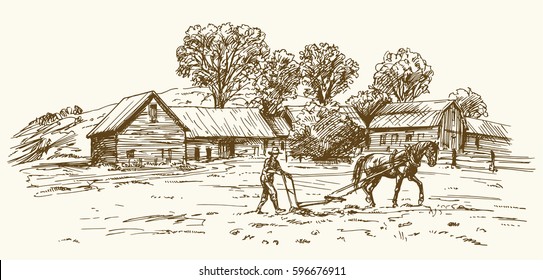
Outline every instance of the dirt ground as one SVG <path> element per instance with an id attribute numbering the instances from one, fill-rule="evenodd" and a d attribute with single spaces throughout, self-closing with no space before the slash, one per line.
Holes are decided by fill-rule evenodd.
<path id="1" fill-rule="evenodd" d="M 250 159 L 244 158 L 195 164 L 195 170 L 179 170 L 171 167 L 130 171 L 109 170 L 98 168 L 44 166 L 38 169 L 21 170 L 20 175 L 27 178 L 27 188 L 20 187 L 19 200 L 25 202 L 16 205 L 17 215 L 9 215 L 20 226 L 8 230 L 10 236 L 24 239 L 27 246 L 38 248 L 34 253 L 36 257 L 165 258 L 386 258 L 428 258 L 515 257 L 530 249 L 532 237 L 538 233 L 530 229 L 530 220 L 539 217 L 530 212 L 529 186 L 518 183 L 523 173 L 501 170 L 496 173 L 478 170 L 454 169 L 442 164 L 432 168 L 423 163 L 418 174 L 424 184 L 426 200 L 422 206 L 415 206 L 419 190 L 413 182 L 405 181 L 399 196 L 400 207 L 391 208 L 394 180 L 383 179 L 374 192 L 376 207 L 369 207 L 362 191 L 348 196 L 346 201 L 308 207 L 307 210 L 276 215 L 269 200 L 260 215 L 254 212 L 262 190 L 258 180 L 263 158 Z M 283 162 L 282 167 L 293 175 L 299 202 L 319 200 L 332 191 L 350 183 L 352 164 L 318 164 L 311 162 Z M 286 209 L 290 207 L 281 179 L 276 177 L 280 206 Z"/>

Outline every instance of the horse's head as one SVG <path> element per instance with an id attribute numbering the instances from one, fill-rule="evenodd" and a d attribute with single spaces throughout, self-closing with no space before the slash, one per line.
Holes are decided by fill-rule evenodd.
<path id="1" fill-rule="evenodd" d="M 436 165 L 438 156 L 439 147 L 437 143 L 435 142 L 430 141 L 424 146 L 426 146 L 424 150 L 424 155 L 426 156 L 428 163 L 429 166 L 432 167 Z"/>

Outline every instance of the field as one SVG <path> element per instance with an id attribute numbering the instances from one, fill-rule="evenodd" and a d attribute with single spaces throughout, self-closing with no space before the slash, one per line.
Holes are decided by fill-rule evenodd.
<path id="1" fill-rule="evenodd" d="M 421 206 L 415 206 L 419 191 L 414 183 L 405 180 L 399 198 L 400 208 L 391 208 L 394 180 L 384 178 L 374 193 L 377 207 L 369 208 L 362 191 L 348 196 L 346 202 L 312 206 L 306 210 L 276 215 L 269 200 L 260 216 L 254 212 L 262 190 L 258 180 L 263 158 L 242 158 L 196 164 L 184 169 L 168 167 L 127 171 L 109 170 L 105 167 L 59 166 L 49 164 L 21 170 L 21 175 L 27 178 L 28 188 L 20 188 L 12 197 L 18 205 L 3 205 L 12 210 L 11 223 L 19 225 L 7 231 L 6 246 L 22 246 L 8 240 L 24 240 L 26 246 L 42 249 L 33 253 L 38 257 L 63 256 L 67 257 L 182 258 L 391 258 L 408 257 L 424 258 L 517 257 L 534 245 L 524 242 L 539 234 L 529 228 L 535 216 L 530 210 L 530 186 L 519 183 L 518 178 L 531 174 L 504 170 L 496 172 L 466 169 L 453 169 L 441 163 L 431 169 L 424 162 L 418 173 L 425 186 L 425 203 Z M 312 162 L 281 162 L 283 168 L 293 174 L 299 201 L 319 200 L 332 191 L 350 183 L 352 163 L 319 164 Z M 280 206 L 289 210 L 289 202 L 279 176 L 276 180 Z"/>

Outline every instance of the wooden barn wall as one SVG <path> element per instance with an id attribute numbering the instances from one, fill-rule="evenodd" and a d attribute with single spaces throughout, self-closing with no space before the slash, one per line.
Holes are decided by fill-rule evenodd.
<path id="1" fill-rule="evenodd" d="M 117 161 L 122 164 L 129 163 L 127 151 L 134 150 L 134 158 L 130 159 L 130 163 L 137 161 L 146 164 L 156 164 L 174 162 L 183 162 L 185 158 L 185 148 L 184 144 L 185 132 L 166 113 L 160 106 L 157 106 L 157 122 L 151 122 L 148 112 L 150 106 L 146 106 L 145 108 L 131 124 L 123 131 L 118 134 L 118 139 L 117 148 L 118 156 Z"/>
<path id="2" fill-rule="evenodd" d="M 496 155 L 507 155 L 511 154 L 510 148 L 510 144 L 507 139 L 496 137 L 481 135 L 470 133 L 466 133 L 464 149 L 464 152 L 469 153 L 476 153 L 489 154 L 492 149 Z M 477 138 L 479 138 L 479 145 L 477 148 Z"/>
<path id="3" fill-rule="evenodd" d="M 197 148 L 199 148 L 200 155 L 199 159 L 202 161 L 207 160 L 206 148 L 211 148 L 211 159 L 224 158 L 229 157 L 229 151 L 231 144 L 229 143 L 234 143 L 234 157 L 253 156 L 257 153 L 256 155 L 264 155 L 264 139 L 252 138 L 221 138 L 217 139 L 205 138 L 189 138 L 187 141 L 187 154 L 189 160 L 194 160 L 197 158 L 195 154 Z"/>
<path id="4" fill-rule="evenodd" d="M 265 153 L 264 142 L 267 140 L 252 138 L 239 138 L 235 139 L 235 155 L 238 156 L 255 156 L 264 155 Z"/>
<path id="5" fill-rule="evenodd" d="M 198 148 L 200 156 L 198 160 L 203 161 L 207 160 L 206 148 L 211 148 L 211 159 L 215 159 L 220 157 L 219 156 L 218 141 L 210 139 L 202 138 L 188 138 L 187 141 L 187 154 L 188 160 L 196 160 L 196 148 Z"/>
<path id="6" fill-rule="evenodd" d="M 390 130 L 382 131 L 384 130 L 374 131 L 370 131 L 370 151 L 375 152 L 385 152 L 390 151 L 394 149 L 400 150 L 404 149 L 405 145 L 410 144 L 415 144 L 420 141 L 438 141 L 438 128 L 412 128 L 414 129 Z M 385 140 L 384 143 L 381 139 Z M 411 140 L 408 140 L 410 136 Z M 380 138 L 383 136 L 385 138 Z"/>
<path id="7" fill-rule="evenodd" d="M 95 165 L 99 163 L 104 163 L 115 164 L 117 155 L 116 150 L 116 135 L 110 135 L 108 136 L 95 136 L 91 137 L 91 164 Z"/>
<path id="8" fill-rule="evenodd" d="M 269 155 L 268 154 L 267 152 L 272 150 L 272 148 L 276 147 L 280 151 L 283 153 L 289 152 L 290 151 L 287 137 L 277 137 L 268 140 L 267 143 L 265 151 L 265 155 Z M 284 143 L 282 146 L 281 143 Z"/>

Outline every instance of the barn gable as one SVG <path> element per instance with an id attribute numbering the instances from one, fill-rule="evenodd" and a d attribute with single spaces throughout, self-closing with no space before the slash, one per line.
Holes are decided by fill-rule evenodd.
<path id="1" fill-rule="evenodd" d="M 123 130 L 127 126 L 150 104 L 152 100 L 156 100 L 159 106 L 182 128 L 187 129 L 184 125 L 159 96 L 156 92 L 151 91 L 123 98 L 112 110 L 109 114 L 105 116 L 103 120 L 99 123 L 87 134 L 87 139 L 97 135 L 108 135 Z"/>
<path id="2" fill-rule="evenodd" d="M 143 93 L 123 98 L 87 135 L 91 140 L 91 164 L 105 163 L 114 164 L 121 164 L 128 166 L 152 164 L 156 165 L 186 160 L 185 145 L 185 136 L 187 129 L 179 119 L 154 91 Z"/>

